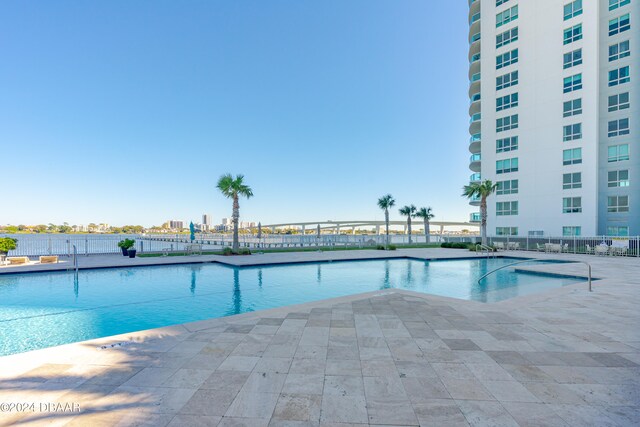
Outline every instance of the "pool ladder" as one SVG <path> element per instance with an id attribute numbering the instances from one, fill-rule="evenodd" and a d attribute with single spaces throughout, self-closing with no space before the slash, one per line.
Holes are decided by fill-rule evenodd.
<path id="1" fill-rule="evenodd" d="M 476 244 L 475 248 L 476 250 L 476 254 L 480 252 L 484 253 L 485 251 L 487 255 L 487 259 L 490 255 L 494 258 L 496 257 L 495 250 L 494 252 L 493 248 L 485 245 L 480 244 Z"/>
<path id="2" fill-rule="evenodd" d="M 529 262 L 553 262 L 552 260 L 540 259 L 529 259 L 520 261 L 508 264 L 495 269 L 485 274 L 478 279 L 478 285 L 485 278 L 490 275 L 500 270 L 519 264 Z M 570 263 L 581 263 L 587 265 L 588 269 L 588 288 L 589 292 L 592 292 L 592 268 L 590 264 L 583 261 L 571 260 Z"/>

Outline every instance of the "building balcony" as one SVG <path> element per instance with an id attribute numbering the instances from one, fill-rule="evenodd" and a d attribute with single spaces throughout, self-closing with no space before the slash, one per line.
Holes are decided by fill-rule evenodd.
<path id="1" fill-rule="evenodd" d="M 469 169 L 473 171 L 474 172 L 480 172 L 481 170 L 481 154 L 479 153 L 474 153 L 470 158 L 470 162 Z"/>
<path id="2" fill-rule="evenodd" d="M 481 151 L 481 140 L 480 133 L 476 134 L 475 134 L 470 138 L 469 151 L 474 154 L 476 153 L 480 153 Z"/>
<path id="3" fill-rule="evenodd" d="M 470 175 L 470 183 L 480 182 L 481 180 L 481 173 L 475 173 Z"/>
<path id="4" fill-rule="evenodd" d="M 474 19 L 474 17 L 478 17 L 472 22 L 470 22 L 469 33 L 470 34 L 475 34 L 480 32 L 481 30 L 481 22 L 479 13 L 477 13 L 470 19 Z"/>
<path id="5" fill-rule="evenodd" d="M 470 97 L 475 93 L 480 92 L 481 85 L 480 82 L 480 74 L 479 72 L 473 75 L 472 75 L 470 79 L 469 96 Z"/>
<path id="6" fill-rule="evenodd" d="M 481 128 L 481 113 L 476 113 L 471 116 L 470 121 L 469 133 L 471 134 L 475 134 L 480 132 Z"/>
<path id="7" fill-rule="evenodd" d="M 469 204 L 473 206 L 479 206 L 480 204 L 480 197 L 476 196 L 469 199 Z"/>
<path id="8" fill-rule="evenodd" d="M 469 67 L 469 71 L 468 73 L 470 81 L 473 76 L 477 74 L 479 75 L 481 70 L 481 61 L 474 61 L 476 62 L 471 62 Z"/>
<path id="9" fill-rule="evenodd" d="M 481 216 L 480 212 L 474 212 L 470 214 L 470 217 L 469 222 L 476 223 L 482 222 L 481 221 Z"/>
<path id="10" fill-rule="evenodd" d="M 481 20 L 481 15 L 480 11 L 478 11 L 470 15 L 469 20 L 469 25 L 471 26 L 475 23 Z"/>
<path id="11" fill-rule="evenodd" d="M 480 112 L 481 110 L 481 102 L 479 94 L 475 94 L 479 96 L 474 97 L 472 96 L 470 105 L 469 110 L 469 114 L 470 116 Z"/>
<path id="12" fill-rule="evenodd" d="M 481 45 L 481 41 L 479 40 L 470 45 L 468 54 L 469 62 L 472 63 L 480 59 Z"/>
<path id="13" fill-rule="evenodd" d="M 476 42 L 481 40 L 481 33 L 473 33 L 475 34 L 470 34 L 469 39 L 469 44 L 471 45 Z"/>

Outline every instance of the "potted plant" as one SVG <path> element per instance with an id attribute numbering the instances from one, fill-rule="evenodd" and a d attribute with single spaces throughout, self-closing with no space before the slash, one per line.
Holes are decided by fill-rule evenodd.
<path id="1" fill-rule="evenodd" d="M 135 240 L 131 239 L 125 239 L 118 242 L 118 247 L 120 247 L 122 251 L 123 256 L 128 256 L 128 250 L 134 246 L 135 244 Z"/>
<path id="2" fill-rule="evenodd" d="M 128 254 L 129 258 L 135 258 L 137 252 L 135 248 L 131 248 L 129 249 L 128 250 Z"/>
<path id="3" fill-rule="evenodd" d="M 0 238 L 0 256 L 4 260 L 10 250 L 15 250 L 17 246 L 17 239 L 6 237 L 4 238 Z"/>

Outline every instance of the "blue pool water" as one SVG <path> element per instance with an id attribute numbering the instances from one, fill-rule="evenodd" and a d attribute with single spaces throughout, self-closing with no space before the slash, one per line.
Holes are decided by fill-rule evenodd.
<path id="1" fill-rule="evenodd" d="M 71 272 L 0 275 L 0 355 L 4 355 L 117 334 L 230 315 L 370 291 L 400 288 L 431 294 L 484 302 L 493 302 L 577 282 L 578 279 L 519 273 L 510 268 L 491 275 L 478 286 L 477 279 L 492 269 L 514 262 L 514 259 L 482 259 L 427 261 L 407 259 L 314 263 L 235 268 L 217 264 L 195 264 L 88 270 L 80 271 L 77 277 Z"/>

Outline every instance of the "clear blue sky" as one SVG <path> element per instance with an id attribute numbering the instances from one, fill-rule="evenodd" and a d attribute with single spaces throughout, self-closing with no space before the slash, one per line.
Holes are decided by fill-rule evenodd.
<path id="1" fill-rule="evenodd" d="M 244 174 L 256 197 L 241 203 L 241 219 L 268 222 L 327 219 L 383 219 L 375 201 L 383 194 L 392 193 L 399 204 L 431 205 L 439 220 L 467 220 L 472 208 L 460 196 L 462 186 L 468 182 L 468 11 L 467 0 L 437 2 L 421 0 L 229 1 L 125 1 L 16 1 L 0 3 L 0 147 L 2 154 L 3 183 L 0 224 L 72 223 L 159 224 L 171 218 L 199 221 L 201 213 L 211 213 L 216 221 L 231 214 L 231 204 L 214 189 L 217 178 L 225 172 Z M 395 210 L 392 219 L 401 219 Z"/>

